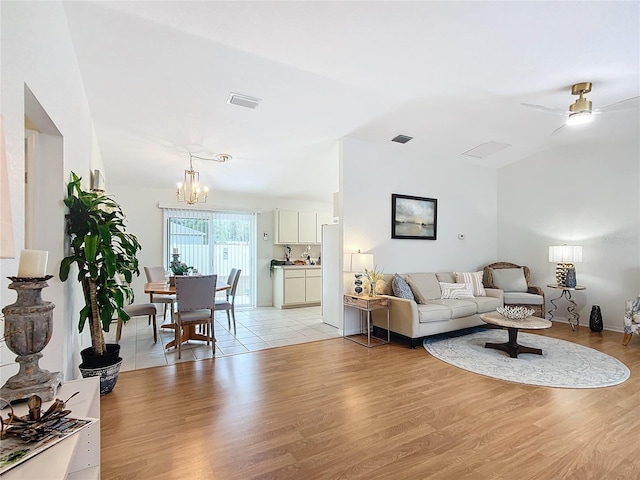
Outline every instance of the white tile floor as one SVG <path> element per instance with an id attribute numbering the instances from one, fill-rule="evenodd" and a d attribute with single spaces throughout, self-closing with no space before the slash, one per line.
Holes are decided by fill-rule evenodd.
<path id="1" fill-rule="evenodd" d="M 227 321 L 226 312 L 217 313 L 215 317 L 216 357 L 231 355 L 276 347 L 339 337 L 338 329 L 322 322 L 321 306 L 281 310 L 270 306 L 251 309 L 236 310 L 237 333 L 235 337 L 229 331 Z M 163 321 L 162 315 L 158 315 L 158 342 L 154 345 L 152 328 L 148 323 L 147 317 L 132 318 L 123 328 L 121 342 L 121 356 L 124 360 L 120 371 L 134 370 L 156 366 L 160 366 L 212 357 L 211 346 L 203 342 L 192 340 L 182 346 L 182 358 L 178 361 L 176 348 L 165 350 L 164 345 L 173 340 L 174 330 L 159 328 Z M 105 335 L 107 342 L 113 343 L 115 339 L 115 323 L 110 332 Z"/>

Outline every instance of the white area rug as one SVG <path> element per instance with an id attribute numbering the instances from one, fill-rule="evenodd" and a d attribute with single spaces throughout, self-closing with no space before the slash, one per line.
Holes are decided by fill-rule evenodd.
<path id="1" fill-rule="evenodd" d="M 519 332 L 518 337 L 518 344 L 542 349 L 544 355 L 522 354 L 512 359 L 507 353 L 484 347 L 486 342 L 500 343 L 508 341 L 507 330 L 490 329 L 459 336 L 437 335 L 424 339 L 424 348 L 433 356 L 447 363 L 472 372 L 500 379 L 519 383 L 543 386 L 570 388 L 596 388 L 617 385 L 627 380 L 630 375 L 629 369 L 617 359 L 596 350 L 570 342 L 544 336 Z"/>

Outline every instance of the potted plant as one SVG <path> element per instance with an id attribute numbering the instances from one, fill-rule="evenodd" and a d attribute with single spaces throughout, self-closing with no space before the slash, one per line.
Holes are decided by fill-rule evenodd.
<path id="1" fill-rule="evenodd" d="M 173 255 L 173 259 L 170 263 L 170 267 L 172 274 L 169 280 L 171 286 L 175 286 L 175 276 L 188 275 L 189 271 L 193 269 L 193 267 L 187 266 L 187 264 L 179 260 L 179 254 L 175 253 Z"/>
<path id="2" fill-rule="evenodd" d="M 82 332 L 88 319 L 92 346 L 80 352 L 84 361 L 80 367 L 83 376 L 101 375 L 101 393 L 108 393 L 114 386 L 122 359 L 119 356 L 119 344 L 105 344 L 103 331 L 108 331 L 113 318 L 118 317 L 125 322 L 130 318 L 123 308 L 133 301 L 133 291 L 130 285 L 133 275 L 139 275 L 137 254 L 142 249 L 136 237 L 126 232 L 124 215 L 119 204 L 101 192 L 83 191 L 81 185 L 81 178 L 72 172 L 72 181 L 67 184 L 67 195 L 64 202 L 69 211 L 66 217 L 66 231 L 70 241 L 70 254 L 62 259 L 59 272 L 60 281 L 66 281 L 73 263 L 78 268 L 77 279 L 81 283 L 85 304 L 79 313 L 78 330 Z"/>
<path id="3" fill-rule="evenodd" d="M 183 262 L 179 260 L 172 260 L 170 263 L 170 267 L 173 274 L 176 275 L 187 275 L 189 272 L 193 267 L 189 267 L 188 265 Z"/>

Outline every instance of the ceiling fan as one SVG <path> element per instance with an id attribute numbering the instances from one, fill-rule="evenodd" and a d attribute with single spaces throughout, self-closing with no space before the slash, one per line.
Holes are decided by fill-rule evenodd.
<path id="1" fill-rule="evenodd" d="M 633 102 L 640 98 L 639 96 L 629 98 L 597 109 L 593 109 L 592 104 L 584 95 L 590 93 L 592 89 L 592 82 L 582 82 L 573 85 L 571 89 L 572 95 L 578 95 L 578 99 L 570 105 L 568 110 L 565 110 L 547 106 L 524 103 L 520 105 L 548 113 L 562 115 L 566 117 L 566 122 L 557 129 L 552 132 L 552 136 L 565 126 L 571 126 L 582 125 L 591 122 L 595 116 L 603 113 L 628 110 L 637 108 L 637 102 Z"/>

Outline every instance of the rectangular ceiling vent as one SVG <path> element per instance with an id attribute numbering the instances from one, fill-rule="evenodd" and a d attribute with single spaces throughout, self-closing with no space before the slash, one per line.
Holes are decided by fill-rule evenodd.
<path id="1" fill-rule="evenodd" d="M 261 99 L 241 94 L 237 93 L 231 92 L 227 101 L 228 104 L 230 104 L 244 107 L 254 109 L 258 106 Z"/>
<path id="2" fill-rule="evenodd" d="M 398 135 L 391 140 L 394 142 L 404 144 L 408 142 L 414 138 L 409 136 L 403 135 Z"/>
<path id="3" fill-rule="evenodd" d="M 490 155 L 494 154 L 507 148 L 511 146 L 510 144 L 489 141 L 473 148 L 461 154 L 477 158 L 485 158 Z"/>

